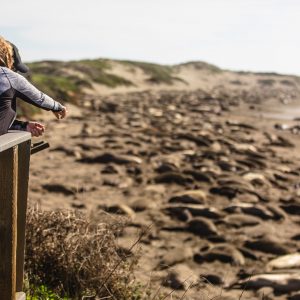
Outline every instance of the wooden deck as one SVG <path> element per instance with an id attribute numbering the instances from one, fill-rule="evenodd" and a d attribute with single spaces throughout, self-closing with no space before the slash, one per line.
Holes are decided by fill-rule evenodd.
<path id="1" fill-rule="evenodd" d="M 23 280 L 25 237 L 26 218 L 30 156 L 31 134 L 27 132 L 12 131 L 4 135 L 0 136 L 0 242 L 0 300 L 23 300 L 26 298 L 24 293 L 22 292 Z"/>
<path id="2" fill-rule="evenodd" d="M 29 132 L 13 131 L 9 131 L 9 133 L 0 136 L 0 152 L 2 152 L 10 148 L 29 140 L 31 140 L 31 135 Z"/>

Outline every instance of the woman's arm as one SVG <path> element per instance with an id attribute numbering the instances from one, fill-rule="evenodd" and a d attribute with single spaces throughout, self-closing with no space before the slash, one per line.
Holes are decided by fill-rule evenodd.
<path id="1" fill-rule="evenodd" d="M 18 130 L 30 132 L 32 135 L 33 136 L 37 137 L 42 136 L 45 130 L 45 126 L 42 124 L 37 122 L 27 121 L 26 122 L 18 120 L 15 120 L 9 129 L 12 130 Z"/>
<path id="2" fill-rule="evenodd" d="M 60 112 L 64 110 L 64 106 L 47 95 L 40 91 L 21 75 L 17 73 L 7 69 L 7 75 L 12 87 L 16 91 L 16 96 L 29 103 L 45 110 L 50 110 L 54 112 Z"/>

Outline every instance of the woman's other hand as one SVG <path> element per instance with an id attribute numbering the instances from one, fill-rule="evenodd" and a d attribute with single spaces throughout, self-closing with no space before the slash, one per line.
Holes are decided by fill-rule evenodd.
<path id="1" fill-rule="evenodd" d="M 37 122 L 33 122 L 29 121 L 26 127 L 26 131 L 30 132 L 32 135 L 33 136 L 37 137 L 42 136 L 45 131 L 45 126 L 42 124 Z"/>
<path id="2" fill-rule="evenodd" d="M 53 112 L 57 119 L 64 119 L 67 115 L 68 112 L 66 107 L 63 107 L 63 109 L 61 111 Z"/>

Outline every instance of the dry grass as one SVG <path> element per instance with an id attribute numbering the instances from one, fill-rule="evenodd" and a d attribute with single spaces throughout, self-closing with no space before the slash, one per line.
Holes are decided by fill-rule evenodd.
<path id="1" fill-rule="evenodd" d="M 169 292 L 163 291 L 157 285 L 153 286 L 151 277 L 147 286 L 143 286 L 135 281 L 133 269 L 137 266 L 138 260 L 135 248 L 139 245 L 142 238 L 150 232 L 150 227 L 144 229 L 132 244 L 131 248 L 125 252 L 116 245 L 117 237 L 122 231 L 126 224 L 124 219 L 113 217 L 103 212 L 100 217 L 101 223 L 91 223 L 84 214 L 74 211 L 42 211 L 36 208 L 30 208 L 27 215 L 25 273 L 30 286 L 26 288 L 27 299 L 38 300 L 48 299 L 59 300 L 65 299 L 124 300 L 160 300 L 175 299 L 184 300 L 192 287 L 198 286 L 200 282 L 193 282 L 182 292 L 173 290 Z M 220 295 L 215 297 L 203 296 L 206 284 L 198 292 L 206 299 L 218 299 Z"/>
<path id="2" fill-rule="evenodd" d="M 89 222 L 85 216 L 77 212 L 69 211 L 41 211 L 37 209 L 30 209 L 27 217 L 26 258 L 25 269 L 29 282 L 36 285 L 44 284 L 59 295 L 74 299 L 80 299 L 84 296 L 95 296 L 88 299 L 140 299 L 140 294 L 132 276 L 132 269 L 136 263 L 136 259 L 132 258 L 129 260 L 118 255 L 115 234 L 123 228 L 124 224 L 106 215 L 102 223 L 96 225 Z"/>

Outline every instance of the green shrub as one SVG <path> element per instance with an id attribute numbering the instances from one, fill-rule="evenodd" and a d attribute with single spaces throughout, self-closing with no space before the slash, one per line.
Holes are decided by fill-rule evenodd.
<path id="1" fill-rule="evenodd" d="M 44 285 L 37 286 L 31 285 L 26 291 L 26 300 L 68 300 L 68 297 L 64 297 L 62 298 L 58 295 L 52 291 Z"/>
<path id="2" fill-rule="evenodd" d="M 96 59 L 92 60 L 86 60 L 74 61 L 70 63 L 76 64 L 75 65 L 79 63 L 87 66 L 91 68 L 94 68 L 100 71 L 103 71 L 107 69 L 111 69 L 111 66 L 108 60 L 106 59 Z"/>
<path id="3" fill-rule="evenodd" d="M 55 99 L 62 99 L 67 102 L 76 102 L 75 100 L 80 92 L 79 88 L 72 79 L 65 77 L 52 75 L 48 75 L 37 73 L 31 75 L 31 79 L 34 85 L 42 91 L 47 94 L 51 97 Z"/>
<path id="4" fill-rule="evenodd" d="M 149 81 L 153 83 L 160 84 L 158 83 L 172 84 L 176 80 L 183 81 L 183 80 L 177 77 L 172 76 L 173 70 L 171 66 L 157 65 L 159 64 L 141 62 L 131 61 L 119 61 L 122 63 L 136 67 L 140 68 L 141 69 L 147 74 L 150 76 Z"/>
<path id="5" fill-rule="evenodd" d="M 72 66 L 75 70 L 80 72 L 86 75 L 87 78 L 92 82 L 100 83 L 109 87 L 114 88 L 121 85 L 128 86 L 130 86 L 134 84 L 130 81 L 122 77 L 112 74 L 105 72 L 105 70 L 110 69 L 112 68 L 107 60 L 101 60 L 97 59 L 99 60 L 84 60 L 76 62 L 74 62 Z"/>

